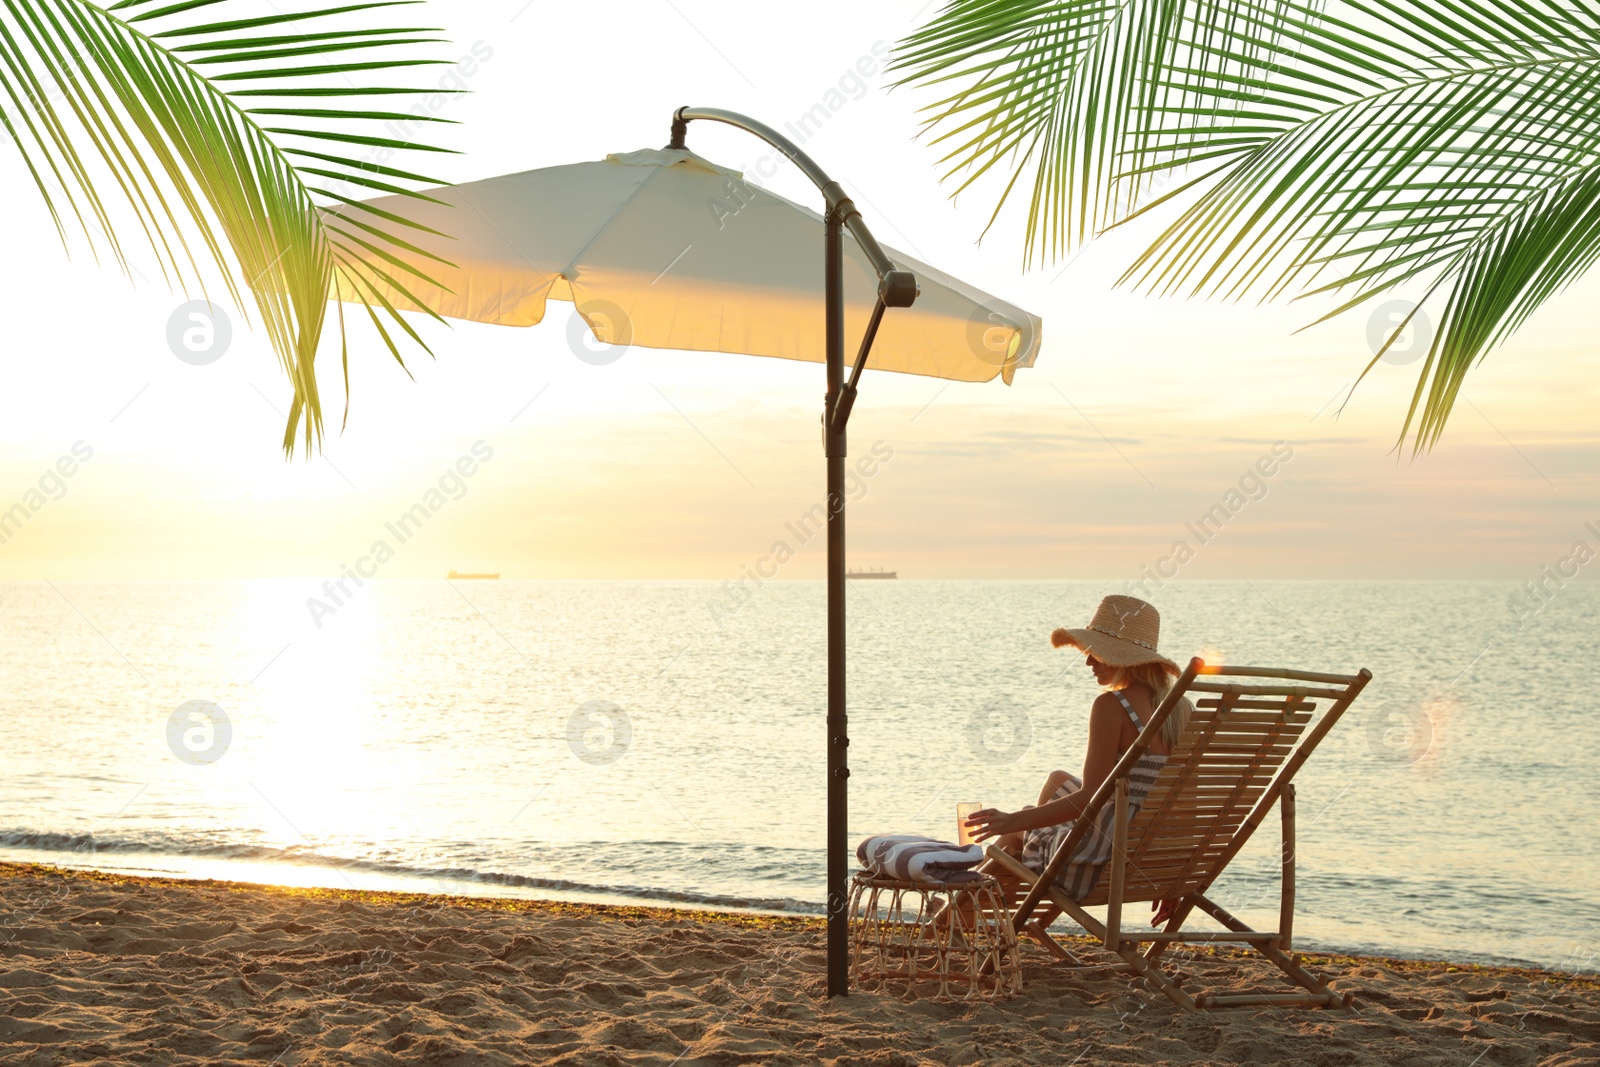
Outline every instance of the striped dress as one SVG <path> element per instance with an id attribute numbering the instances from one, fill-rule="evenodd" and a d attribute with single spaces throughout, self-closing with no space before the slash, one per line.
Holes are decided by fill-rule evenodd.
<path id="1" fill-rule="evenodd" d="M 1073 900 L 1082 900 L 1092 891 L 1111 855 L 1115 815 L 1115 804 L 1106 804 L 1100 811 L 1096 823 L 1075 846 L 1073 856 L 1057 871 L 1056 882 Z M 1038 873 L 1043 871 L 1073 829 L 1075 819 L 1025 832 L 1022 862 Z M 1146 752 L 1135 763 L 1128 773 L 1129 819 L 1137 813 L 1167 761 L 1167 756 Z M 1081 789 L 1082 780 L 1069 774 L 1067 780 L 1057 791 L 1052 799 L 1061 799 Z M 1139 718 L 1122 691 L 1114 692 L 1136 729 L 1143 729 Z"/>

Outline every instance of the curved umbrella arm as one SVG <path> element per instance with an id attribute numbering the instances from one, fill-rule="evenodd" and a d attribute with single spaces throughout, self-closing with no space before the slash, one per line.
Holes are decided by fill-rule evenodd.
<path id="1" fill-rule="evenodd" d="M 828 176 L 814 161 L 787 137 L 758 120 L 731 111 L 684 106 L 674 113 L 670 148 L 684 150 L 688 122 L 697 119 L 721 122 L 749 132 L 775 147 L 794 163 L 818 188 L 823 195 L 828 213 L 848 229 L 872 264 L 879 278 L 879 301 L 886 307 L 910 307 L 918 294 L 917 280 L 911 272 L 897 268 L 871 234 L 858 210 L 839 184 Z"/>

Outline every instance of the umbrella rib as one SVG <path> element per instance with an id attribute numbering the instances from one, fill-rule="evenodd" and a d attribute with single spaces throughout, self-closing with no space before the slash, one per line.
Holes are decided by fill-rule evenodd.
<path id="1" fill-rule="evenodd" d="M 668 273 L 687 253 L 693 246 L 693 242 L 689 242 L 683 249 L 650 283 L 652 286 Z"/>
<path id="2" fill-rule="evenodd" d="M 573 256 L 560 273 L 570 284 L 573 280 L 572 273 L 577 270 L 578 263 L 598 239 L 607 233 L 617 218 L 622 212 L 656 176 L 664 168 L 660 167 L 641 168 L 649 172 L 618 205 L 611 215 L 596 229 L 582 247 Z"/>

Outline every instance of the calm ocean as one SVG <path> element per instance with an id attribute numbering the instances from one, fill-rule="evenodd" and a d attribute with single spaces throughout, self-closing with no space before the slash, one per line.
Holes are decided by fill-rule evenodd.
<path id="1" fill-rule="evenodd" d="M 0 717 L 6 736 L 0 799 L 0 859 L 298 884 L 677 902 L 821 912 L 823 860 L 824 589 L 820 582 L 768 582 L 734 612 L 713 582 L 373 582 L 315 621 L 306 605 L 321 583 L 291 580 L 229 583 L 0 583 Z M 1164 616 L 1163 649 L 1174 658 L 1375 673 L 1375 682 L 1300 775 L 1298 944 L 1305 947 L 1600 970 L 1600 855 L 1595 587 L 1572 583 L 1518 626 L 1509 582 L 1179 582 L 1154 597 Z M 952 833 L 958 801 L 1013 808 L 1031 800 L 1047 771 L 1080 768 L 1093 685 L 1081 657 L 1049 647 L 1052 627 L 1083 624 L 1111 582 L 898 581 L 850 582 L 851 832 Z M 1276 916 L 1276 824 L 1269 821 L 1213 894 L 1249 922 Z"/>

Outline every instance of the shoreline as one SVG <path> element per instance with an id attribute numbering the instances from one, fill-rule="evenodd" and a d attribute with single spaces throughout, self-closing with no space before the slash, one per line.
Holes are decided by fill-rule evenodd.
<path id="1" fill-rule="evenodd" d="M 1188 1067 L 1226 1062 L 1358 1067 L 1389 1065 L 1584 1067 L 1600 1062 L 1600 977 L 1523 968 L 1304 953 L 1335 989 L 1356 993 L 1356 1012 L 1265 1008 L 1189 1013 L 1111 973 L 1064 972 L 1034 945 L 1023 947 L 1023 993 L 997 1004 L 905 1000 L 865 993 L 829 1001 L 824 995 L 824 925 L 821 918 L 627 905 L 198 881 L 8 863 L 0 868 L 0 1062 L 26 1067 L 223 1064 L 496 1067 L 535 1063 L 657 1067 L 745 1064 L 845 1067 L 1054 1067 L 1078 1060 Z M 1239 991 L 1277 981 L 1273 968 L 1234 951 L 1187 946 L 1168 955 L 1191 989 Z"/>
<path id="2" fill-rule="evenodd" d="M 367 889 L 285 885 L 219 879 L 137 875 L 55 865 L 0 861 L 0 879 L 29 876 L 181 889 L 209 888 L 298 899 L 346 902 L 393 907 L 418 906 L 444 906 L 500 912 L 576 916 L 635 921 L 677 919 L 758 928 L 785 926 L 825 929 L 824 917 L 760 911 L 725 911 L 684 906 L 646 905 L 561 900 L 530 897 L 499 897 Z"/>
<path id="3" fill-rule="evenodd" d="M 208 884 L 290 891 L 322 891 L 393 899 L 432 898 L 468 906 L 483 900 L 491 904 L 523 902 L 536 905 L 543 902 L 691 915 L 708 922 L 719 916 L 754 915 L 816 920 L 820 927 L 823 917 L 820 905 L 814 911 L 772 906 L 775 902 L 746 898 L 695 899 L 701 894 L 682 893 L 682 899 L 629 892 L 629 886 L 614 890 L 596 886 L 544 885 L 489 881 L 474 884 L 487 891 L 454 893 L 431 890 L 307 886 L 198 874 L 138 874 L 132 865 L 80 866 L 54 862 L 0 858 L 0 876 L 9 868 L 18 868 L 186 885 Z M 1296 950 L 1310 960 L 1371 960 L 1395 965 L 1410 964 L 1514 973 L 1574 974 L 1600 980 L 1600 945 L 1596 945 L 1587 960 L 1588 967 L 1565 970 L 1532 960 L 1473 952 L 1455 960 L 1421 951 L 1411 954 L 1373 947 L 1331 948 L 1325 943 Z M 338 868 L 312 868 L 326 871 L 331 881 Z"/>
<path id="4" fill-rule="evenodd" d="M 268 860 L 259 864 L 246 857 L 244 865 L 308 874 L 326 883 L 322 888 L 342 888 L 333 882 L 343 880 L 347 887 L 378 892 L 420 893 L 466 898 L 546 899 L 695 909 L 704 911 L 749 912 L 821 917 L 826 911 L 824 905 L 791 898 L 675 890 L 663 887 L 613 886 L 490 871 L 442 871 L 388 866 L 370 861 L 320 857 L 321 862 L 300 859 Z M 257 880 L 246 873 L 232 875 L 225 869 L 240 862 L 239 857 L 213 857 L 152 849 L 108 847 L 103 851 L 87 852 L 0 843 L 0 869 L 8 865 L 44 867 L 193 882 L 210 881 L 260 885 L 294 885 L 288 881 Z M 185 870 L 152 865 L 167 862 L 181 863 L 198 858 L 217 871 Z M 460 893 L 410 889 L 407 883 L 437 886 L 452 884 L 463 887 Z M 352 878 L 369 883 L 363 886 L 351 886 Z M 24 858 L 32 853 L 42 858 Z"/>
<path id="5" fill-rule="evenodd" d="M 89 868 L 61 867 L 53 864 L 0 861 L 0 879 L 23 877 L 55 877 L 116 885 L 141 885 L 180 889 L 203 887 L 238 893 L 255 892 L 295 899 L 360 903 L 390 907 L 441 906 L 515 914 L 576 917 L 623 921 L 688 921 L 753 929 L 825 930 L 825 917 L 754 909 L 735 911 L 686 906 L 575 901 L 530 897 L 508 897 L 287 885 L 218 879 L 124 874 Z M 1600 970 L 1567 972 L 1531 965 L 1499 964 L 1325 950 L 1295 950 L 1313 969 L 1331 964 L 1377 964 L 1393 970 L 1432 970 L 1545 979 L 1600 991 Z M 1070 948 L 1088 948 L 1099 943 L 1089 936 L 1056 933 L 1057 939 Z M 1240 948 L 1200 950 L 1218 958 L 1249 958 L 1250 953 Z M 1600 967 L 1600 954 L 1593 961 Z"/>

